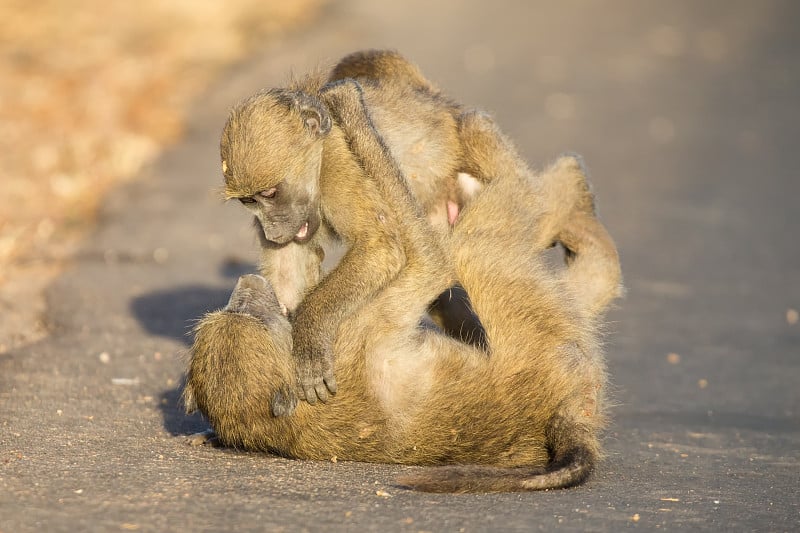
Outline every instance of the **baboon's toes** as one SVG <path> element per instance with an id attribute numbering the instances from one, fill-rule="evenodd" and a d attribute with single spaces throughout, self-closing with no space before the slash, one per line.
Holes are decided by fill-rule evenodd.
<path id="1" fill-rule="evenodd" d="M 193 434 L 187 437 L 186 442 L 189 446 L 202 446 L 206 445 L 211 446 L 219 446 L 220 444 L 217 436 L 213 429 L 209 429 L 204 431 Z"/>

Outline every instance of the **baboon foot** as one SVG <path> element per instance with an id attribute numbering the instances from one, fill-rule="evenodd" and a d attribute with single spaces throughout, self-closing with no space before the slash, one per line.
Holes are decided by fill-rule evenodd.
<path id="1" fill-rule="evenodd" d="M 588 176 L 589 174 L 582 156 L 575 153 L 565 153 L 560 156 L 556 165 L 570 171 L 573 174 L 578 193 L 571 210 L 576 213 L 582 213 L 592 217 L 596 216 L 596 209 L 595 198 L 592 186 Z"/>
<path id="2" fill-rule="evenodd" d="M 193 447 L 200 446 L 207 446 L 218 447 L 222 445 L 213 429 L 208 429 L 191 435 L 186 438 L 186 444 Z"/>
<path id="3" fill-rule="evenodd" d="M 622 295 L 623 290 L 619 257 L 616 247 L 606 228 L 597 217 L 595 199 L 582 159 L 578 156 L 568 155 L 559 159 L 557 165 L 566 170 L 574 177 L 573 185 L 577 194 L 559 226 L 555 228 L 555 241 L 564 246 L 564 257 L 567 267 L 565 278 L 576 292 L 580 301 L 592 317 L 604 312 L 612 300 Z"/>
<path id="4" fill-rule="evenodd" d="M 542 175 L 543 179 L 548 180 L 563 192 L 555 196 L 550 202 L 570 202 L 562 206 L 563 214 L 556 226 L 552 228 L 554 244 L 561 243 L 565 249 L 565 258 L 568 264 L 582 250 L 585 239 L 591 239 L 600 223 L 596 216 L 596 209 L 595 198 L 583 159 L 579 154 L 569 153 L 559 157 L 549 172 Z"/>

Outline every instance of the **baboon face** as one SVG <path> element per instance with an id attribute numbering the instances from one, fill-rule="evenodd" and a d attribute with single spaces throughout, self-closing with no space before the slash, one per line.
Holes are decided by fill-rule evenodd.
<path id="1" fill-rule="evenodd" d="M 317 99 L 304 94 L 283 90 L 273 90 L 259 93 L 241 103 L 234 108 L 222 133 L 221 152 L 226 198 L 239 200 L 256 218 L 267 241 L 277 244 L 285 244 L 292 240 L 303 242 L 311 238 L 320 226 L 318 178 L 322 159 L 323 138 L 330 130 L 330 119 L 326 109 Z"/>
<path id="2" fill-rule="evenodd" d="M 287 177 L 286 179 L 267 189 L 259 191 L 249 196 L 238 197 L 239 201 L 250 211 L 254 214 L 266 240 L 279 245 L 285 244 L 293 240 L 297 242 L 304 242 L 310 239 L 320 226 L 319 199 L 315 191 L 311 191 Z M 316 176 L 308 178 L 316 181 Z"/>

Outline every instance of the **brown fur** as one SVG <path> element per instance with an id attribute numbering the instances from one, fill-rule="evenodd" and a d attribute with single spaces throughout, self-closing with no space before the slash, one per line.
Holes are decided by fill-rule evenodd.
<path id="1" fill-rule="evenodd" d="M 372 119 L 381 133 L 382 149 L 390 149 L 407 187 L 384 184 L 382 175 L 366 176 L 362 161 L 352 153 L 321 90 L 326 80 L 318 75 L 295 81 L 287 88 L 262 91 L 234 107 L 222 135 L 221 145 L 226 197 L 240 199 L 255 215 L 262 234 L 262 273 L 273 285 L 279 299 L 294 320 L 294 351 L 297 357 L 301 396 L 312 402 L 336 391 L 332 359 L 332 340 L 342 320 L 388 283 L 408 260 L 400 237 L 405 219 L 426 216 L 444 235 L 448 226 L 448 203 L 456 202 L 454 190 L 463 152 L 458 123 L 463 110 L 445 98 L 424 79 L 415 66 L 393 52 L 379 52 L 349 55 L 335 68 L 331 77 L 358 76 Z M 319 260 L 338 238 L 350 248 L 338 266 L 322 281 Z M 422 209 L 408 209 L 397 218 L 386 204 L 407 196 L 409 187 Z M 383 196 L 383 187 L 399 189 L 394 196 Z"/>
<path id="2" fill-rule="evenodd" d="M 487 118 L 474 113 L 462 125 L 472 139 L 464 148 L 480 156 L 489 175 L 497 176 L 464 211 L 455 226 L 447 254 L 441 252 L 441 241 L 413 208 L 413 198 L 402 190 L 402 176 L 371 124 L 353 83 L 332 88 L 325 97 L 336 111 L 343 137 L 370 179 L 380 182 L 385 216 L 399 241 L 405 258 L 395 274 L 361 306 L 344 317 L 334 343 L 336 371 L 342 390 L 323 407 L 300 403 L 291 416 L 274 416 L 287 402 L 294 381 L 296 361 L 289 352 L 289 322 L 276 309 L 267 321 L 229 311 L 211 313 L 197 326 L 185 391 L 187 409 L 200 408 L 223 444 L 306 459 L 337 459 L 423 465 L 462 465 L 424 469 L 401 479 L 400 483 L 420 490 L 453 492 L 528 490 L 567 487 L 587 478 L 601 452 L 597 435 L 605 423 L 603 395 L 607 377 L 596 330 L 599 315 L 619 286 L 619 265 L 609 254 L 595 252 L 613 245 L 592 212 L 592 200 L 580 162 L 571 156 L 563 158 L 539 175 L 532 175 L 519 161 L 514 149 Z M 446 287 L 451 264 L 485 327 L 488 353 L 432 330 L 417 327 L 428 302 Z M 580 220 L 589 242 L 579 239 L 571 250 L 574 258 L 563 275 L 550 271 L 543 262 L 543 250 L 574 232 L 572 220 Z M 602 288 L 580 297 L 586 282 Z M 358 273 L 375 276 L 366 262 Z M 243 286 L 268 286 L 254 281 Z"/>
<path id="3" fill-rule="evenodd" d="M 341 322 L 394 277 L 407 260 L 396 225 L 421 212 L 406 212 L 393 219 L 381 193 L 381 177 L 365 177 L 362 162 L 351 153 L 320 92 L 326 80 L 318 75 L 295 81 L 288 88 L 262 91 L 234 107 L 223 132 L 221 144 L 226 197 L 240 199 L 255 214 L 262 242 L 261 273 L 271 282 L 283 307 L 294 319 L 294 351 L 297 358 L 301 397 L 313 402 L 336 392 L 332 355 L 332 340 Z M 490 168 L 482 158 L 493 155 L 464 147 L 472 142 L 469 128 L 463 126 L 473 114 L 449 99 L 420 74 L 419 69 L 394 51 L 360 51 L 343 58 L 330 74 L 329 81 L 355 77 L 361 85 L 372 122 L 380 132 L 383 148 L 391 151 L 406 184 L 432 225 L 445 237 L 453 214 L 465 206 L 468 196 L 458 179 L 471 180 L 467 173 L 485 182 L 493 178 L 492 172 L 505 174 L 509 168 Z M 481 346 L 485 335 L 463 290 L 458 286 L 436 298 L 429 312 L 440 327 L 455 337 Z M 336 269 L 321 282 L 321 258 L 338 238 L 350 248 Z M 515 152 L 510 163 L 511 170 L 526 168 Z"/>
<path id="4" fill-rule="evenodd" d="M 331 81 L 349 78 L 362 82 L 366 80 L 374 83 L 387 84 L 395 86 L 409 86 L 419 89 L 446 100 L 437 87 L 426 78 L 417 66 L 410 62 L 395 50 L 364 50 L 352 53 L 342 58 L 332 71 L 329 77 Z M 456 104 L 450 102 L 451 107 L 458 108 Z"/>

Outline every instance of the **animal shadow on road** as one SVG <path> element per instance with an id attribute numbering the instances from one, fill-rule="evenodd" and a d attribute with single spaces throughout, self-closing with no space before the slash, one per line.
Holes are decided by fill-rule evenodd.
<path id="1" fill-rule="evenodd" d="M 235 283 L 231 283 L 230 287 L 222 288 L 198 284 L 179 286 L 166 290 L 154 291 L 135 298 L 131 301 L 130 306 L 134 316 L 148 333 L 177 340 L 188 346 L 192 343 L 191 330 L 194 325 L 205 313 L 219 309 L 225 306 Z M 255 264 L 227 259 L 221 263 L 219 271 L 221 276 L 234 281 L 244 274 L 255 272 Z"/>
<path id="2" fill-rule="evenodd" d="M 135 298 L 130 303 L 132 314 L 148 333 L 177 340 L 187 347 L 192 343 L 191 328 L 205 313 L 224 307 L 228 300 L 234 285 L 223 288 L 197 284 L 193 284 L 148 293 Z M 210 427 L 198 413 L 191 415 L 185 415 L 181 399 L 183 388 L 183 379 L 176 387 L 164 390 L 161 394 L 161 407 L 165 429 L 173 435 L 190 435 L 204 430 Z M 226 261 L 221 265 L 220 272 L 225 278 L 236 280 L 240 275 L 254 271 L 254 264 Z"/>
<path id="3" fill-rule="evenodd" d="M 185 381 L 181 379 L 180 384 L 176 387 L 165 390 L 161 393 L 160 398 L 159 406 L 162 413 L 164 427 L 172 436 L 186 436 L 195 434 L 207 430 L 210 426 L 198 411 L 190 415 L 185 413 L 181 396 Z"/>
<path id="4" fill-rule="evenodd" d="M 232 288 L 222 288 L 199 285 L 188 285 L 165 290 L 148 293 L 137 297 L 132 300 L 130 306 L 134 316 L 148 333 L 177 340 L 188 346 L 192 343 L 191 330 L 195 323 L 206 313 L 223 307 L 227 302 Z"/>

